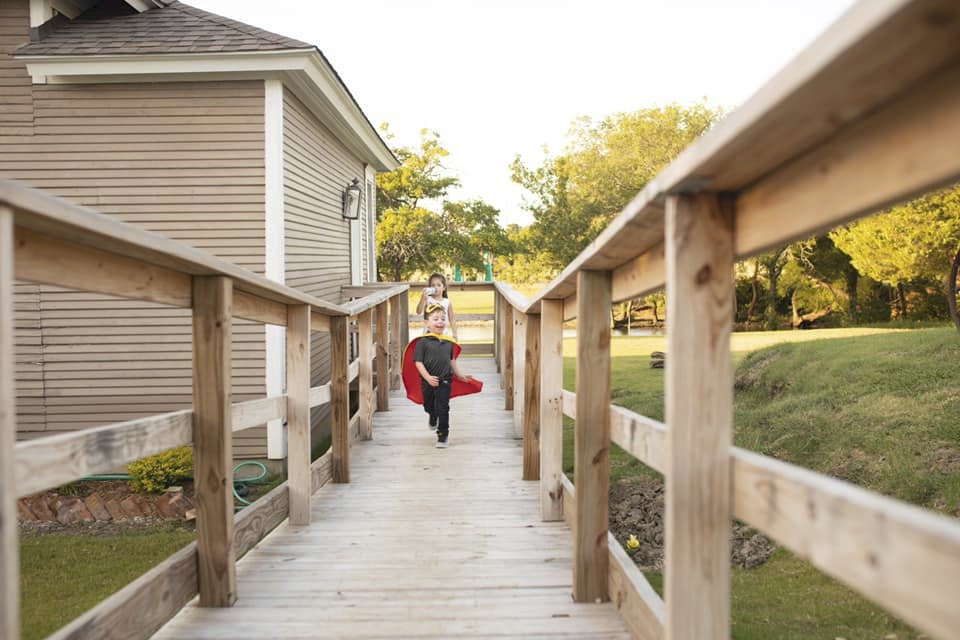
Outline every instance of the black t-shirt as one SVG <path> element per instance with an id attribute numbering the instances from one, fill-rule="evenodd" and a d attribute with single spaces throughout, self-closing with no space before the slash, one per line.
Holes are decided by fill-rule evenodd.
<path id="1" fill-rule="evenodd" d="M 451 362 L 453 358 L 453 342 L 442 340 L 432 336 L 424 336 L 417 341 L 413 358 L 415 362 L 422 362 L 429 373 L 442 379 L 451 377 L 453 373 Z"/>

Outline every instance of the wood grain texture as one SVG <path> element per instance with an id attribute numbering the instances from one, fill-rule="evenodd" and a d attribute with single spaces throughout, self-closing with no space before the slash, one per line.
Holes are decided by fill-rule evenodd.
<path id="1" fill-rule="evenodd" d="M 112 471 L 138 459 L 192 443 L 193 413 L 190 409 L 106 426 L 16 443 L 14 473 L 16 494 L 21 497 L 71 482 L 85 476 Z"/>
<path id="2" fill-rule="evenodd" d="M 232 282 L 228 277 L 212 276 L 193 278 L 193 361 L 194 413 L 193 434 L 195 465 L 194 479 L 197 504 L 197 566 L 201 607 L 231 607 L 237 596 L 233 531 L 231 394 Z"/>
<path id="3" fill-rule="evenodd" d="M 563 364 L 562 343 L 562 300 L 544 300 L 541 307 L 541 316 L 540 411 L 540 513 L 542 521 L 557 521 L 562 519 L 562 489 L 559 478 L 563 475 L 563 424 L 562 401 Z"/>
<path id="4" fill-rule="evenodd" d="M 266 398 L 237 403 L 232 406 L 232 430 L 236 432 L 262 425 L 273 419 L 285 419 L 287 415 L 287 399 L 285 395 L 276 397 Z"/>
<path id="5" fill-rule="evenodd" d="M 666 637 L 675 640 L 728 639 L 730 627 L 730 538 L 732 515 L 729 451 L 732 438 L 733 379 L 730 346 L 733 312 L 733 212 L 729 201 L 710 193 L 691 196 L 673 196 L 667 200 L 666 238 L 668 319 L 667 348 L 671 361 L 666 370 L 666 396 L 667 450 L 665 481 L 665 599 L 667 603 Z"/>
<path id="6" fill-rule="evenodd" d="M 348 330 L 346 317 L 333 317 L 330 322 L 331 372 L 330 392 L 332 408 L 331 430 L 332 436 L 332 463 L 333 483 L 346 483 L 350 482 L 349 405 L 348 355 Z"/>
<path id="7" fill-rule="evenodd" d="M 610 320 L 611 302 L 611 277 L 610 272 L 580 271 L 578 278 L 578 310 L 576 395 L 577 417 L 574 441 L 574 484 L 576 488 L 576 517 L 574 527 L 574 599 L 578 602 L 608 601 L 608 571 L 609 561 L 607 543 L 609 505 L 610 441 L 609 409 L 611 392 Z"/>
<path id="8" fill-rule="evenodd" d="M 20 615 L 19 586 L 20 578 L 17 521 L 17 481 L 14 470 L 15 461 L 14 446 L 16 439 L 16 417 L 14 331 L 14 228 L 12 211 L 0 203 L 0 636 L 16 640 L 20 633 Z"/>
<path id="9" fill-rule="evenodd" d="M 296 525 L 307 525 L 310 521 L 310 497 L 311 493 L 310 470 L 311 455 L 310 400 L 310 360 L 311 352 L 310 307 L 306 305 L 289 305 L 287 310 L 286 357 L 287 435 L 289 506 L 290 523 Z"/>
<path id="10" fill-rule="evenodd" d="M 917 628 L 937 638 L 955 638 L 960 627 L 960 610 L 957 606 L 957 588 L 960 583 L 960 523 L 953 519 L 784 462 L 740 449 L 733 449 L 734 515 L 767 534 L 824 572 L 840 580 Z"/>
<path id="11" fill-rule="evenodd" d="M 507 301 L 503 302 L 501 319 L 503 330 L 503 362 L 501 374 L 504 399 L 504 410 L 511 412 L 514 408 L 514 340 L 513 333 L 514 327 L 513 308 Z"/>
<path id="12" fill-rule="evenodd" d="M 388 352 L 388 302 L 385 300 L 377 305 L 375 313 L 376 323 L 376 387 L 377 411 L 389 411 L 389 395 L 390 390 Z M 372 438 L 372 433 L 366 435 Z"/>
<path id="13" fill-rule="evenodd" d="M 330 392 L 330 383 L 326 383 L 326 384 L 310 388 L 310 404 L 311 408 L 321 406 L 330 402 L 331 397 Z"/>
<path id="14" fill-rule="evenodd" d="M 523 358 L 526 351 L 527 325 L 527 314 L 515 309 L 512 314 L 513 322 L 513 343 L 514 363 L 512 368 L 513 374 L 513 381 L 511 386 L 513 398 L 513 404 L 514 436 L 522 440 L 526 410 L 524 402 L 526 364 Z"/>
<path id="15" fill-rule="evenodd" d="M 400 298 L 408 294 L 404 292 L 390 299 L 390 325 L 389 332 L 390 390 L 397 390 L 401 388 L 402 382 L 402 360 L 403 348 L 401 326 L 405 318 L 400 303 Z"/>
<path id="16" fill-rule="evenodd" d="M 359 373 L 358 384 L 359 406 L 358 410 L 360 438 L 364 440 L 372 439 L 372 425 L 374 409 L 373 372 L 373 355 L 374 347 L 373 318 L 374 310 L 368 309 L 357 315 L 359 351 Z"/>
<path id="17" fill-rule="evenodd" d="M 525 326 L 524 375 L 523 398 L 523 480 L 539 480 L 541 468 L 540 453 L 540 378 L 541 356 L 540 338 L 541 318 L 539 314 L 527 314 Z"/>

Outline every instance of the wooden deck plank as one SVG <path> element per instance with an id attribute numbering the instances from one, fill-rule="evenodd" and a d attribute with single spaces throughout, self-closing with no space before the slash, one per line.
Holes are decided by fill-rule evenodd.
<path id="1" fill-rule="evenodd" d="M 437 450 L 423 410 L 395 392 L 390 412 L 374 415 L 374 440 L 355 443 L 351 453 L 351 483 L 325 485 L 313 496 L 310 527 L 292 527 L 284 522 L 238 563 L 238 602 L 232 609 L 216 611 L 190 604 L 154 637 L 158 640 L 194 638 L 373 638 L 396 637 L 437 638 L 630 638 L 629 632 L 613 605 L 572 602 L 572 538 L 564 522 L 540 522 L 538 484 L 521 480 L 522 443 L 514 439 L 512 414 L 501 409 L 503 400 L 493 359 L 468 359 L 461 368 L 486 381 L 484 393 L 452 400 L 450 449 Z"/>

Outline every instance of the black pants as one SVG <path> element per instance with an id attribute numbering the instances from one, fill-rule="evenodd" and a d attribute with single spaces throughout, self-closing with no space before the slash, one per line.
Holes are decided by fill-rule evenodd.
<path id="1" fill-rule="evenodd" d="M 451 390 L 452 376 L 451 378 L 441 379 L 438 386 L 434 387 L 421 378 L 421 384 L 424 410 L 430 415 L 431 419 L 436 418 L 437 422 L 437 430 L 439 438 L 445 440 L 449 433 L 449 405 Z"/>

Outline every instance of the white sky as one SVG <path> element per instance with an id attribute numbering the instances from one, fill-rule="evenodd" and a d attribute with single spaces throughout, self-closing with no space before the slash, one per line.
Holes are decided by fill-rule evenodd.
<path id="1" fill-rule="evenodd" d="M 436 130 L 450 154 L 445 165 L 461 179 L 462 187 L 448 196 L 452 199 L 481 198 L 501 210 L 501 222 L 527 224 L 532 218 L 521 209 L 522 190 L 510 181 L 509 164 L 518 152 L 528 165 L 539 166 L 545 144 L 552 153 L 562 150 L 570 123 L 580 115 L 595 117 L 672 103 L 690 104 L 705 98 L 710 106 L 736 107 L 757 90 L 852 4 L 850 0 L 344 0 L 185 0 L 188 4 L 318 46 L 339 74 L 375 127 L 386 120 L 400 145 L 416 146 L 421 128 Z"/>

